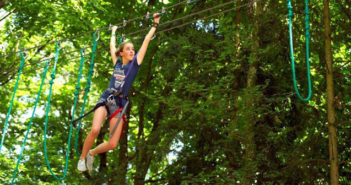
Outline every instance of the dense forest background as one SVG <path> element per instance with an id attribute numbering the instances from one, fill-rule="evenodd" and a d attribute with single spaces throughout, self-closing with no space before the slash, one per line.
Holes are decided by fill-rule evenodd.
<path id="1" fill-rule="evenodd" d="M 294 90 L 290 57 L 287 0 L 201 0 L 190 3 L 179 1 L 162 1 L 67 0 L 46 1 L 32 0 L 1 0 L 0 49 L 0 134 L 4 134 L 5 122 L 16 83 L 21 60 L 19 51 L 25 50 L 26 58 L 10 115 L 6 135 L 0 156 L 0 184 L 10 184 L 31 116 L 45 66 L 45 58 L 50 58 L 48 71 L 14 183 L 21 184 L 189 184 L 351 184 L 351 92 L 351 0 L 309 0 L 311 41 L 310 45 L 312 85 L 312 99 L 307 102 L 299 101 Z M 77 129 L 73 128 L 66 179 L 57 182 L 47 168 L 43 150 L 45 116 L 55 52 L 55 43 L 60 41 L 62 48 L 58 60 L 51 101 L 47 132 L 47 156 L 53 171 L 59 177 L 63 176 L 72 112 L 80 62 L 80 48 L 87 48 L 75 117 L 82 107 L 93 46 L 92 33 L 99 28 L 100 37 L 94 59 L 95 65 L 86 110 L 93 108 L 100 95 L 107 87 L 113 67 L 109 53 L 110 24 L 115 25 L 162 9 L 167 8 L 160 23 L 166 23 L 159 26 L 129 95 L 132 104 L 127 111 L 128 125 L 117 149 L 96 157 L 93 173 L 79 173 L 76 169 L 78 157 L 74 145 Z M 294 13 L 293 24 L 297 79 L 302 96 L 307 97 L 305 29 L 305 2 L 294 0 L 292 4 Z M 152 20 L 139 18 L 127 23 L 125 27 L 118 30 L 117 39 L 124 34 L 139 48 L 143 38 L 151 26 Z M 83 120 L 78 142 L 79 151 L 91 126 L 92 114 Z M 100 133 L 97 143 L 108 139 L 108 131 L 106 123 Z"/>

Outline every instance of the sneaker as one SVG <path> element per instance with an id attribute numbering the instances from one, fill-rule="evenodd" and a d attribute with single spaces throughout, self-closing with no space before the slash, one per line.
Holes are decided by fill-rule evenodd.
<path id="1" fill-rule="evenodd" d="M 91 171 L 92 171 L 93 167 L 94 155 L 93 157 L 90 153 L 90 151 L 89 151 L 86 158 L 87 158 L 87 164 L 86 165 L 88 170 Z"/>
<path id="2" fill-rule="evenodd" d="M 87 171 L 86 170 L 85 159 L 79 159 L 77 169 L 81 172 Z"/>

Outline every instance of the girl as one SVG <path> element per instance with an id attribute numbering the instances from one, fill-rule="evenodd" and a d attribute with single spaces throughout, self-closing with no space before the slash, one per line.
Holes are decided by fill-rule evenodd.
<path id="1" fill-rule="evenodd" d="M 104 103 L 105 106 L 101 106 L 94 111 L 93 123 L 91 131 L 87 136 L 83 146 L 82 152 L 77 167 L 80 172 L 86 171 L 86 167 L 90 172 L 93 168 L 93 161 L 95 155 L 106 152 L 115 148 L 120 140 L 126 121 L 125 115 L 121 120 L 119 125 L 117 122 L 123 108 L 127 101 L 127 95 L 129 90 L 143 60 L 150 41 L 154 34 L 159 23 L 160 17 L 156 12 L 153 16 L 154 22 L 151 29 L 145 38 L 142 45 L 137 54 L 135 54 L 134 45 L 130 42 L 125 42 L 121 44 L 117 50 L 115 46 L 116 34 L 117 26 L 113 26 L 110 44 L 110 52 L 114 66 L 114 71 L 110 80 L 109 89 L 105 90 L 99 99 L 97 103 Z M 90 150 L 94 142 L 100 131 L 101 126 L 103 122 L 108 117 L 109 122 L 110 134 L 115 125 L 118 124 L 117 129 L 109 139 L 109 141 L 98 145 L 95 149 Z M 118 60 L 119 55 L 122 60 Z"/>

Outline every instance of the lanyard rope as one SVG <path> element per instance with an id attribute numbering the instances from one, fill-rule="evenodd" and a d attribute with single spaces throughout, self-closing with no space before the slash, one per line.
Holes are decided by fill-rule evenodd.
<path id="1" fill-rule="evenodd" d="M 289 21 L 289 28 L 290 48 L 291 63 L 293 78 L 294 88 L 299 99 L 306 102 L 307 101 L 311 98 L 312 92 L 311 78 L 310 71 L 310 64 L 309 45 L 310 35 L 309 31 L 310 27 L 309 22 L 309 17 L 308 0 L 305 0 L 305 28 L 306 32 L 305 36 L 306 42 L 306 60 L 307 70 L 308 90 L 308 96 L 304 99 L 299 92 L 297 85 L 296 78 L 295 68 L 294 53 L 293 43 L 292 28 L 292 18 L 293 14 L 291 2 L 293 0 L 287 0 L 288 2 L 289 15 L 288 13 Z"/>

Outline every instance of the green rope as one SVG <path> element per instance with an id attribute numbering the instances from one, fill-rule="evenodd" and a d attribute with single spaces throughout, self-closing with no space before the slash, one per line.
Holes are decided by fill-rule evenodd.
<path id="1" fill-rule="evenodd" d="M 91 78 L 93 74 L 94 64 L 94 59 L 97 46 L 97 45 L 99 38 L 95 39 L 96 35 L 99 32 L 95 32 L 93 35 L 93 42 L 94 40 L 91 59 L 90 66 L 88 74 L 87 82 L 87 86 L 85 90 L 84 101 L 81 110 L 80 115 L 81 117 L 84 113 L 85 106 L 87 101 L 88 93 L 90 92 Z M 82 119 L 80 119 L 78 124 L 77 129 L 75 140 L 75 145 L 76 155 L 78 156 L 82 155 L 79 153 L 78 146 L 79 135 L 81 124 Z"/>
<path id="2" fill-rule="evenodd" d="M 50 164 L 48 160 L 47 151 L 47 147 L 46 143 L 47 137 L 46 139 L 47 131 L 48 115 L 50 108 L 50 104 L 52 92 L 52 87 L 54 82 L 55 76 L 56 67 L 60 50 L 61 50 L 58 45 L 60 44 L 56 43 L 55 47 L 56 53 L 54 62 L 54 66 L 51 74 L 50 87 L 48 101 L 46 110 L 45 114 L 45 118 L 44 137 L 44 150 L 45 160 L 48 168 L 50 172 L 56 180 L 60 181 L 64 179 L 66 175 L 67 171 L 67 163 L 69 154 L 69 150 L 67 150 L 66 155 L 65 168 L 63 177 L 60 178 L 55 175 L 51 168 Z M 69 140 L 70 138 L 71 131 L 69 134 Z M 68 149 L 70 145 L 70 143 L 69 142 L 68 145 Z"/>
<path id="3" fill-rule="evenodd" d="M 81 77 L 82 71 L 82 67 L 80 70 L 78 81 L 76 88 L 76 90 L 75 94 L 78 95 L 79 93 L 79 86 L 80 88 L 79 82 Z M 86 56 L 82 53 L 82 49 L 81 52 L 81 68 L 84 62 L 84 57 Z M 76 139 L 77 137 L 77 136 L 79 133 L 80 132 L 76 132 Z M 77 147 L 76 144 L 75 142 L 75 147 Z M 76 102 L 77 98 L 76 100 L 75 98 L 75 104 Z M 84 108 L 84 105 L 83 106 Z"/>
<path id="4" fill-rule="evenodd" d="M 41 92 L 43 84 L 45 80 L 46 74 L 48 70 L 48 66 L 49 60 L 46 61 L 46 62 L 44 71 L 39 90 L 37 94 L 37 97 L 35 101 L 34 107 L 30 121 L 28 125 L 26 134 L 22 144 L 21 151 L 18 158 L 15 170 L 13 174 L 13 175 L 12 179 L 11 184 L 14 184 L 14 180 L 15 180 L 19 165 L 24 149 L 29 132 L 30 131 L 33 120 L 35 113 L 37 105 Z"/>
<path id="5" fill-rule="evenodd" d="M 307 101 L 311 98 L 312 92 L 311 78 L 310 71 L 310 64 L 309 45 L 310 35 L 309 31 L 310 27 L 309 22 L 309 15 L 310 15 L 308 7 L 308 0 L 305 0 L 305 28 L 306 32 L 305 36 L 306 42 L 306 62 L 307 68 L 308 88 L 308 94 L 307 98 L 303 98 L 299 92 L 298 89 L 296 80 L 295 65 L 294 58 L 294 54 L 292 30 L 292 19 L 293 13 L 292 9 L 291 0 L 287 0 L 288 2 L 289 15 L 288 13 L 289 21 L 289 28 L 290 48 L 291 64 L 293 76 L 293 81 L 295 90 L 299 99 L 306 102 Z"/>
<path id="6" fill-rule="evenodd" d="M 14 100 L 14 99 L 17 89 L 19 81 L 21 75 L 25 60 L 25 56 L 24 58 L 22 51 L 20 54 L 21 60 L 20 66 L 18 74 L 17 79 L 13 93 L 12 98 L 9 109 L 7 114 L 6 119 L 4 126 L 4 128 L 2 134 L 2 139 L 0 145 L 0 155 L 1 153 L 1 148 L 2 148 L 6 133 L 7 132 L 8 124 L 9 117 L 11 112 Z"/>

